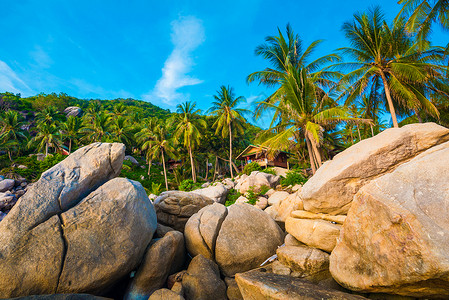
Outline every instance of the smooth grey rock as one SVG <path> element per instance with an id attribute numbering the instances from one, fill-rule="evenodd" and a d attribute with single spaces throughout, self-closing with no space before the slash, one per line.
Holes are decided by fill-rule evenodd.
<path id="1" fill-rule="evenodd" d="M 12 179 L 2 179 L 4 180 L 0 181 L 0 192 L 4 192 L 9 191 L 14 187 L 15 183 L 16 182 Z"/>
<path id="2" fill-rule="evenodd" d="M 142 185 L 138 182 L 123 178 L 115 178 L 104 184 L 85 198 L 73 208 L 65 212 L 61 216 L 64 234 L 64 238 L 67 248 L 64 265 L 59 279 L 58 292 L 67 293 L 81 292 L 98 293 L 111 285 L 128 274 L 138 266 L 156 230 L 157 222 L 155 211 Z"/>
<path id="3" fill-rule="evenodd" d="M 72 106 L 70 107 L 66 107 L 68 108 L 64 109 L 63 113 L 65 113 L 67 117 L 71 116 L 80 117 L 82 116 L 83 112 L 81 108 L 80 107 Z"/>
<path id="4" fill-rule="evenodd" d="M 128 289 L 127 295 L 124 299 L 133 299 L 137 300 L 142 299 L 147 299 L 155 291 L 163 287 L 169 275 L 173 274 L 181 269 L 185 262 L 185 254 L 184 237 L 182 233 L 178 231 L 170 231 L 165 234 L 163 238 L 157 240 L 149 247 L 139 268 Z"/>

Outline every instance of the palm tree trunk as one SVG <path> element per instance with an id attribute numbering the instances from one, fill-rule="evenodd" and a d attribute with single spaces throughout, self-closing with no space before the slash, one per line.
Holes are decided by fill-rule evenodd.
<path id="1" fill-rule="evenodd" d="M 11 162 L 12 160 L 11 151 L 8 151 L 8 155 Z"/>
<path id="2" fill-rule="evenodd" d="M 309 139 L 306 135 L 306 142 L 308 150 L 309 155 L 310 163 L 312 169 L 312 173 L 315 174 L 316 172 L 315 161 L 314 163 L 313 152 L 310 143 Z"/>
<path id="3" fill-rule="evenodd" d="M 322 165 L 321 156 L 319 151 L 317 147 L 317 145 L 314 139 L 312 137 L 310 140 L 313 151 L 314 152 L 315 160 L 317 164 L 317 169 Z"/>
<path id="4" fill-rule="evenodd" d="M 393 127 L 397 128 L 399 127 L 398 124 L 396 116 L 395 110 L 390 93 L 390 91 L 387 80 L 383 71 L 381 70 L 380 72 L 384 86 L 384 88 L 388 104 L 392 119 L 393 123 Z"/>
<path id="5" fill-rule="evenodd" d="M 162 156 L 163 166 L 164 174 L 166 189 L 167 192 L 168 190 L 168 185 L 167 176 L 165 162 L 164 152 L 162 150 Z"/>
<path id="6" fill-rule="evenodd" d="M 151 173 L 150 171 L 151 171 L 152 160 L 149 160 L 148 172 L 148 176 L 150 180 Z"/>
<path id="7" fill-rule="evenodd" d="M 417 117 L 419 123 L 423 123 L 423 121 L 421 117 L 418 112 L 419 111 L 414 110 L 415 114 Z"/>
<path id="8" fill-rule="evenodd" d="M 370 124 L 372 136 L 373 138 L 374 136 L 373 126 Z"/>
<path id="9" fill-rule="evenodd" d="M 217 172 L 218 158 L 218 156 L 216 156 L 215 164 L 214 169 L 214 174 L 212 182 L 213 181 L 214 183 L 215 179 Z"/>
<path id="10" fill-rule="evenodd" d="M 362 140 L 360 130 L 358 125 L 356 124 L 357 129 L 359 138 L 359 142 L 360 141 Z"/>
<path id="11" fill-rule="evenodd" d="M 232 160 L 232 132 L 231 123 L 229 123 L 229 128 L 230 144 L 230 150 L 229 163 L 231 175 L 231 178 L 233 178 Z"/>
<path id="12" fill-rule="evenodd" d="M 206 160 L 206 172 L 205 179 L 207 182 L 208 176 L 208 157 Z"/>
<path id="13" fill-rule="evenodd" d="M 193 158 L 191 146 L 189 146 L 189 153 L 191 166 L 192 172 L 192 178 L 194 183 L 196 183 L 196 174 Z"/>
<path id="14" fill-rule="evenodd" d="M 73 140 L 69 139 L 69 156 L 71 153 L 71 149 L 72 141 Z"/>
<path id="15" fill-rule="evenodd" d="M 48 149 L 49 145 L 50 144 L 46 143 L 46 150 L 45 157 L 49 156 L 48 155 Z"/>

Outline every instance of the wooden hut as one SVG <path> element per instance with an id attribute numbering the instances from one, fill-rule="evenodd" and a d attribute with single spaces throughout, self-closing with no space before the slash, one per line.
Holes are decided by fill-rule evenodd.
<path id="1" fill-rule="evenodd" d="M 258 145 L 249 145 L 243 152 L 238 155 L 236 159 L 242 161 L 243 166 L 252 162 L 256 162 L 262 167 L 280 167 L 289 169 L 288 158 L 291 155 L 287 152 L 278 150 L 273 150 L 269 148 Z"/>

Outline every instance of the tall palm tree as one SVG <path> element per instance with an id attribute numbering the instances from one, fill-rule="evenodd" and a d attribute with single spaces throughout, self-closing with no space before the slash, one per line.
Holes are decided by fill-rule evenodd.
<path id="1" fill-rule="evenodd" d="M 89 118 L 84 119 L 85 123 L 85 127 L 81 129 L 81 132 L 85 134 L 84 139 L 93 142 L 102 142 L 111 135 L 110 128 L 111 130 L 111 119 L 110 115 L 102 111 L 93 115 L 92 116 L 92 120 L 89 120 Z"/>
<path id="2" fill-rule="evenodd" d="M 246 109 L 238 108 L 239 104 L 246 101 L 243 96 L 236 97 L 232 88 L 222 85 L 214 97 L 215 100 L 212 104 L 212 106 L 209 111 L 213 115 L 217 117 L 217 119 L 213 125 L 216 129 L 215 135 L 221 131 L 223 138 L 229 135 L 229 159 L 231 178 L 233 178 L 232 153 L 232 149 L 233 129 L 239 133 L 243 134 L 243 126 L 246 122 L 242 115 L 248 111 Z"/>
<path id="3" fill-rule="evenodd" d="M 55 124 L 51 124 L 43 122 L 37 126 L 38 131 L 37 135 L 32 138 L 28 143 L 28 147 L 30 147 L 34 144 L 37 144 L 38 151 L 45 149 L 45 157 L 48 157 L 49 147 L 54 147 L 56 151 L 60 145 L 60 132 L 58 128 Z"/>
<path id="4" fill-rule="evenodd" d="M 129 145 L 133 139 L 133 135 L 131 129 L 132 129 L 129 123 L 128 119 L 121 115 L 117 115 L 119 116 L 114 117 L 112 121 L 111 130 L 111 136 L 112 134 L 114 140 L 123 143 L 127 145 Z"/>
<path id="5" fill-rule="evenodd" d="M 21 126 L 24 124 L 20 121 L 22 116 L 16 111 L 9 110 L 2 114 L 0 118 L 0 139 L 3 145 L 3 148 L 7 150 L 9 158 L 12 161 L 11 151 L 16 148 L 20 145 L 20 142 L 26 139 L 25 133 L 21 130 Z"/>
<path id="6" fill-rule="evenodd" d="M 152 139 L 148 141 L 148 152 L 151 160 L 161 156 L 163 168 L 166 188 L 168 191 L 168 184 L 166 167 L 165 160 L 165 155 L 168 155 L 170 157 L 175 157 L 175 150 L 173 147 L 173 142 L 168 133 L 168 129 L 169 123 L 164 123 L 166 124 L 161 124 L 157 126 L 154 130 L 154 134 Z"/>
<path id="7" fill-rule="evenodd" d="M 379 7 L 376 7 L 366 13 L 358 13 L 354 15 L 354 20 L 343 24 L 343 30 L 352 47 L 346 47 L 337 49 L 356 61 L 350 62 L 343 62 L 334 66 L 351 68 L 353 70 L 344 76 L 341 82 L 350 86 L 341 96 L 348 96 L 347 104 L 364 93 L 383 87 L 383 91 L 386 97 L 388 109 L 391 114 L 393 126 L 398 127 L 396 112 L 397 106 L 404 109 L 424 110 L 431 115 L 438 116 L 438 110 L 427 97 L 429 93 L 441 93 L 432 86 L 432 81 L 440 77 L 444 69 L 438 62 L 440 50 L 435 48 L 425 51 L 419 51 L 417 45 L 406 33 L 403 21 L 399 20 L 391 26 L 388 26 Z"/>
<path id="8" fill-rule="evenodd" d="M 150 150 L 150 141 L 154 140 L 154 133 L 155 129 L 160 123 L 158 119 L 153 117 L 154 118 L 148 118 L 144 120 L 142 129 L 135 134 L 135 138 L 140 145 L 141 150 L 145 152 L 146 160 L 148 164 L 148 175 L 150 179 L 151 174 L 150 172 L 153 159 L 152 154 Z"/>
<path id="9" fill-rule="evenodd" d="M 44 123 L 48 125 L 53 124 L 59 124 L 64 118 L 64 116 L 58 111 L 56 107 L 52 106 L 48 106 L 41 111 L 37 113 L 36 114 L 36 118 L 37 124 L 39 124 Z"/>
<path id="10" fill-rule="evenodd" d="M 65 140 L 69 139 L 69 154 L 71 153 L 72 147 L 72 143 L 74 142 L 76 143 L 80 137 L 81 130 L 83 127 L 83 122 L 81 118 L 73 116 L 68 116 L 66 122 L 65 122 L 61 124 L 62 133 Z"/>
<path id="11" fill-rule="evenodd" d="M 322 40 L 313 41 L 305 50 L 302 41 L 298 34 L 295 34 L 290 24 L 287 23 L 285 36 L 278 27 L 278 36 L 269 36 L 265 38 L 265 43 L 256 47 L 255 54 L 262 57 L 270 62 L 272 66 L 260 71 L 252 72 L 247 78 L 247 82 L 250 83 L 257 80 L 259 83 L 270 87 L 275 86 L 279 87 L 284 76 L 288 71 L 289 64 L 295 68 L 305 68 L 307 72 L 313 75 L 318 75 L 318 81 L 324 86 L 330 86 L 334 85 L 332 79 L 341 76 L 338 72 L 332 71 L 324 67 L 331 62 L 335 62 L 340 60 L 339 56 L 335 54 L 331 54 L 320 57 L 310 62 L 310 60 L 317 47 L 322 43 Z M 263 101 L 258 103 L 254 116 L 257 118 L 270 106 L 265 104 L 273 104 L 280 100 L 280 94 L 278 89 L 273 94 Z"/>
<path id="12" fill-rule="evenodd" d="M 445 30 L 449 29 L 449 0 L 399 0 L 398 4 L 404 4 L 396 19 L 397 20 L 402 17 L 409 17 L 405 25 L 408 32 L 415 33 L 417 38 L 420 43 L 420 48 L 423 49 L 428 44 L 428 36 L 431 31 L 433 23 L 439 23 Z"/>
<path id="13" fill-rule="evenodd" d="M 264 143 L 274 149 L 282 149 L 290 140 L 298 141 L 305 139 L 309 155 L 310 165 L 314 174 L 321 165 L 321 155 L 318 149 L 323 138 L 323 134 L 325 129 L 341 122 L 369 122 L 369 120 L 364 120 L 352 117 L 346 107 L 339 107 L 336 102 L 325 93 L 319 85 L 319 75 L 312 76 L 305 68 L 299 68 L 289 64 L 287 66 L 287 72 L 283 74 L 280 81 L 281 85 L 277 93 L 281 98 L 278 104 L 269 104 L 276 112 L 275 116 L 278 120 L 276 126 L 272 126 L 268 131 L 276 133 Z"/>
<path id="14" fill-rule="evenodd" d="M 125 116 L 127 112 L 127 108 L 123 103 L 119 103 L 115 105 L 114 105 L 113 109 L 113 113 L 111 113 L 115 116 Z"/>
<path id="15" fill-rule="evenodd" d="M 193 150 L 199 143 L 202 136 L 199 130 L 205 130 L 207 125 L 206 121 L 198 117 L 202 110 L 196 109 L 196 103 L 188 101 L 187 102 L 177 105 L 177 114 L 172 117 L 171 122 L 172 124 L 176 124 L 174 135 L 175 141 L 179 141 L 182 137 L 184 147 L 187 148 L 189 153 L 191 166 L 192 176 L 193 181 L 197 182 L 195 166 L 193 156 Z"/>

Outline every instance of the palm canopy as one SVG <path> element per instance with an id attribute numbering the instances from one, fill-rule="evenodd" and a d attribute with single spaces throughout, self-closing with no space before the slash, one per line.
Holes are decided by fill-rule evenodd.
<path id="1" fill-rule="evenodd" d="M 19 148 L 21 142 L 27 139 L 21 128 L 23 124 L 21 121 L 21 115 L 15 111 L 10 110 L 0 115 L 0 141 L 1 149 L 7 151 L 11 161 L 11 154 L 12 150 Z"/>
<path id="2" fill-rule="evenodd" d="M 237 107 L 246 101 L 244 97 L 240 96 L 236 97 L 234 91 L 232 87 L 227 87 L 223 85 L 217 92 L 217 95 L 214 95 L 214 101 L 212 102 L 212 106 L 209 111 L 209 113 L 217 117 L 217 119 L 213 125 L 216 129 L 215 134 L 219 134 L 221 130 L 222 137 L 229 136 L 230 130 L 234 129 L 243 134 L 243 124 L 246 122 L 243 116 L 248 110 Z"/>
<path id="3" fill-rule="evenodd" d="M 217 117 L 217 119 L 212 126 L 216 128 L 215 134 L 217 134 L 221 131 L 223 138 L 229 135 L 229 160 L 231 176 L 233 178 L 232 147 L 233 131 L 242 134 L 244 133 L 244 125 L 246 121 L 243 116 L 249 110 L 238 108 L 239 105 L 247 100 L 242 96 L 236 97 L 233 88 L 222 85 L 217 92 L 217 95 L 214 95 L 214 101 L 212 102 L 212 106 L 209 111 L 213 115 Z"/>
<path id="4" fill-rule="evenodd" d="M 75 141 L 75 142 L 79 139 L 81 134 L 81 130 L 83 127 L 83 122 L 81 118 L 73 116 L 68 116 L 66 122 L 62 123 L 62 126 L 61 126 L 63 133 L 64 138 L 69 140 L 69 153 L 71 153 L 72 147 L 72 142 Z"/>
<path id="5" fill-rule="evenodd" d="M 266 104 L 276 110 L 275 118 L 277 119 L 277 125 L 270 128 L 267 133 L 273 133 L 270 138 L 265 141 L 264 144 L 274 149 L 283 149 L 293 141 L 297 143 L 305 138 L 313 173 L 321 164 L 321 157 L 318 148 L 322 141 L 323 134 L 325 130 L 341 122 L 369 122 L 371 121 L 352 117 L 346 107 L 339 107 L 335 101 L 326 93 L 321 89 L 318 83 L 319 79 L 318 73 L 313 76 L 307 72 L 306 68 L 300 68 L 288 65 L 286 74 L 285 72 L 280 80 L 281 86 L 277 92 L 281 100 L 276 104 Z"/>
<path id="6" fill-rule="evenodd" d="M 336 54 L 331 54 L 312 60 L 312 55 L 323 40 L 316 40 L 304 49 L 302 40 L 287 23 L 285 36 L 278 27 L 278 36 L 269 36 L 265 38 L 265 43 L 258 46 L 255 51 L 255 54 L 262 57 L 270 62 L 272 66 L 260 71 L 252 72 L 247 78 L 248 83 L 258 80 L 260 84 L 279 87 L 285 75 L 290 67 L 297 69 L 303 68 L 310 74 L 316 78 L 316 82 L 320 84 L 323 88 L 331 89 L 335 83 L 333 80 L 341 77 L 341 73 L 334 71 L 328 69 L 329 63 L 340 61 L 340 57 Z M 254 115 L 255 118 L 259 118 L 265 110 L 270 109 L 270 104 L 278 103 L 282 97 L 282 92 L 277 90 L 262 102 L 258 102 Z"/>
<path id="7" fill-rule="evenodd" d="M 193 156 L 193 149 L 199 144 L 201 136 L 200 130 L 205 130 L 207 125 L 204 119 L 199 118 L 199 114 L 200 114 L 202 110 L 196 109 L 196 103 L 188 101 L 187 102 L 177 105 L 177 113 L 170 119 L 170 124 L 177 124 L 175 128 L 174 135 L 175 143 L 180 143 L 181 139 L 184 146 L 188 149 L 191 164 L 192 178 L 195 183 L 196 181 L 196 174 L 194 161 Z"/>
<path id="8" fill-rule="evenodd" d="M 388 108 L 392 116 L 393 126 L 398 127 L 395 107 L 404 110 L 425 110 L 429 115 L 438 116 L 438 111 L 429 98 L 433 94 L 443 92 L 436 87 L 445 69 L 440 63 L 442 48 L 432 48 L 426 51 L 419 51 L 418 46 L 406 33 L 402 19 L 389 26 L 385 21 L 379 6 L 364 13 L 358 13 L 354 15 L 354 20 L 343 24 L 343 31 L 352 46 L 338 49 L 342 53 L 355 61 L 335 64 L 334 67 L 350 69 L 350 72 L 343 77 L 340 83 L 347 88 L 340 97 L 347 97 L 346 102 L 347 104 L 366 93 L 374 95 L 369 98 L 375 102 L 380 89 L 386 97 Z"/>
<path id="9" fill-rule="evenodd" d="M 403 17 L 409 17 L 405 25 L 408 32 L 416 34 L 417 39 L 420 43 L 420 48 L 422 49 L 429 45 L 428 37 L 432 30 L 432 25 L 436 22 L 440 24 L 444 29 L 449 30 L 449 0 L 399 0 L 398 4 L 404 4 L 396 19 L 397 20 Z"/>
<path id="10" fill-rule="evenodd" d="M 171 120 L 171 124 L 177 124 L 174 133 L 174 137 L 176 141 L 180 141 L 182 136 L 183 145 L 188 148 L 191 147 L 192 149 L 199 143 L 201 136 L 200 130 L 205 129 L 207 125 L 205 121 L 197 116 L 201 113 L 201 109 L 196 109 L 196 103 L 188 101 L 187 102 L 177 105 L 177 114 L 173 116 Z"/>
<path id="11" fill-rule="evenodd" d="M 111 136 L 111 116 L 103 111 L 99 112 L 101 113 L 96 113 L 91 116 L 92 119 L 90 121 L 87 117 L 86 120 L 85 127 L 81 129 L 81 132 L 85 134 L 84 138 L 89 141 L 94 142 L 104 142 L 107 137 Z"/>

